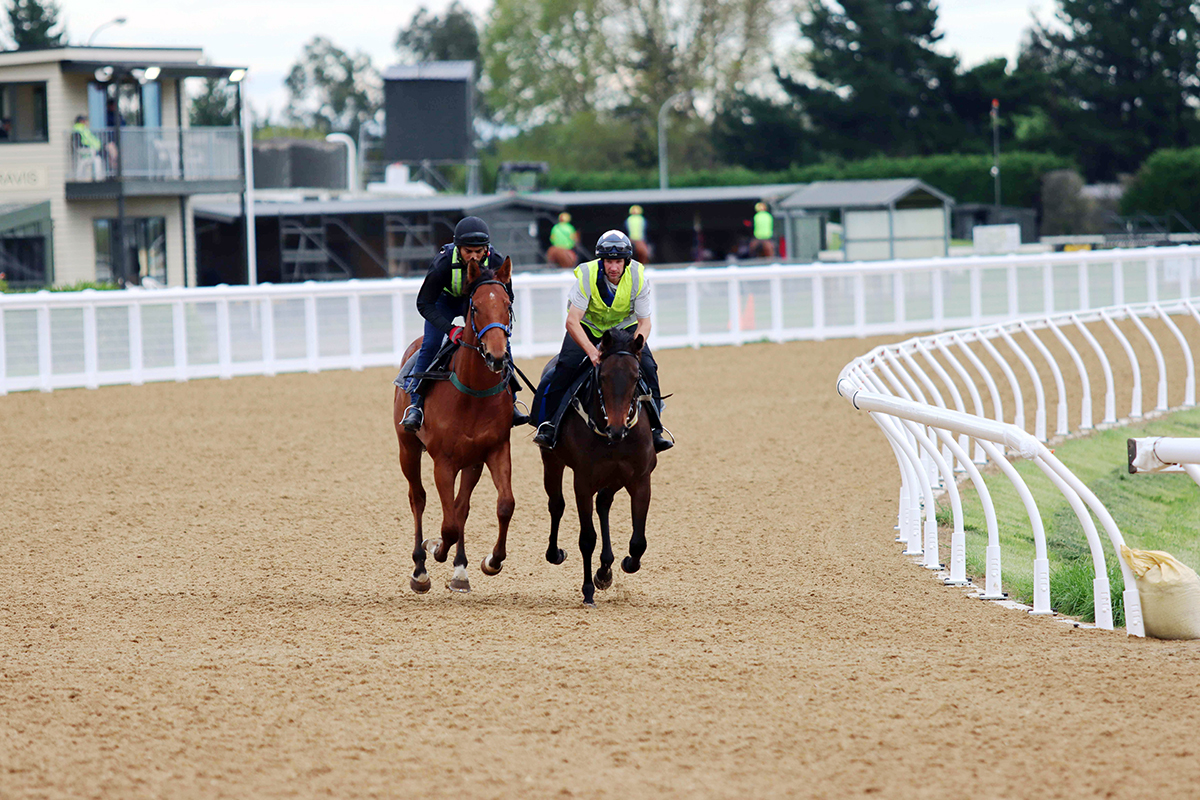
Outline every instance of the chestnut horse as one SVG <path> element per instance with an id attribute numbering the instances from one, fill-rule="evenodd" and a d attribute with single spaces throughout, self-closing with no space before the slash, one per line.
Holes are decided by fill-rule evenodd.
<path id="1" fill-rule="evenodd" d="M 400 466 L 409 484 L 409 499 L 415 522 L 414 570 L 409 585 L 417 593 L 427 592 L 432 585 L 425 566 L 427 549 L 439 563 L 446 560 L 451 544 L 457 544 L 449 589 L 462 592 L 470 591 L 463 535 L 472 493 L 486 465 L 498 492 L 497 512 L 500 532 L 491 554 L 480 563 L 485 575 L 499 574 L 506 555 L 506 535 L 514 507 L 511 479 L 510 434 L 513 416 L 508 351 L 512 317 L 512 300 L 506 288 L 511 278 L 511 260 L 507 258 L 496 271 L 481 268 L 477 262 L 467 262 L 468 301 L 461 347 L 455 352 L 450 363 L 451 380 L 434 382 L 425 392 L 423 427 L 411 434 L 400 425 L 410 398 L 399 386 L 394 392 L 393 417 L 398 438 Z M 428 450 L 434 465 L 434 480 L 444 513 L 440 538 L 426 542 L 422 537 L 422 520 L 426 499 L 421 473 L 421 450 Z M 421 346 L 420 336 L 405 350 L 405 361 Z M 461 472 L 461 480 L 456 497 L 455 484 Z"/>
<path id="2" fill-rule="evenodd" d="M 542 451 L 545 489 L 549 498 L 551 527 L 546 559 L 553 564 L 562 564 L 566 553 L 558 547 L 559 524 L 565 508 L 562 485 L 565 466 L 573 469 L 575 498 L 580 522 L 579 546 L 583 560 L 584 582 L 582 588 L 585 605 L 594 606 L 594 588 L 606 589 L 612 584 L 612 553 L 608 515 L 616 492 L 623 488 L 630 494 L 633 530 L 628 555 L 622 562 L 622 570 L 631 574 L 640 570 L 640 559 L 646 549 L 645 526 L 651 498 L 651 474 L 657 463 L 648 415 L 639 413 L 641 402 L 653 402 L 638 393 L 643 337 L 617 328 L 604 333 L 600 343 L 600 365 L 593 370 L 592 384 L 575 403 L 579 414 L 570 409 L 563 417 L 554 449 Z M 602 545 L 599 568 L 592 579 L 591 560 L 597 539 L 592 517 L 593 495 L 600 523 Z"/>

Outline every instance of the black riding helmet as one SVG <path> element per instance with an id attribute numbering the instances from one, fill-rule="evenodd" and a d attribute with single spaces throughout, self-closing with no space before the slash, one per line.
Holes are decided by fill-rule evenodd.
<path id="1" fill-rule="evenodd" d="M 627 267 L 632 259 L 633 250 L 631 241 L 625 233 L 616 229 L 605 232 L 596 243 L 595 253 L 598 258 L 605 259 L 623 258 Z"/>
<path id="2" fill-rule="evenodd" d="M 459 247 L 486 246 L 490 244 L 490 233 L 487 225 L 481 218 L 474 216 L 467 216 L 457 223 L 454 233 L 454 244 Z"/>

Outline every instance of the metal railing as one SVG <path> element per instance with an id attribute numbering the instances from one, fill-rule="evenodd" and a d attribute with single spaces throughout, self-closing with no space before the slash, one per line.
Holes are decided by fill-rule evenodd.
<path id="1" fill-rule="evenodd" d="M 1111 629 L 1113 617 L 1105 556 L 1092 514 L 1101 524 L 1119 560 L 1126 587 L 1123 597 L 1129 634 L 1144 635 L 1133 574 L 1121 555 L 1122 535 L 1101 501 L 1047 450 L 1048 386 L 1055 387 L 1055 436 L 1068 435 L 1074 399 L 1079 431 L 1119 424 L 1117 398 L 1130 421 L 1143 418 L 1143 369 L 1153 377 L 1154 413 L 1166 412 L 1171 386 L 1183 408 L 1196 406 L 1194 350 L 1200 342 L 1200 303 L 1183 299 L 1027 318 L 916 338 L 875 349 L 844 367 L 837 391 L 873 416 L 892 448 L 902 476 L 897 538 L 930 569 L 941 569 L 934 494 L 945 491 L 950 500 L 953 519 L 948 584 L 965 585 L 965 536 L 957 480 L 965 472 L 977 491 L 987 526 L 984 599 L 1002 599 L 1000 543 L 995 510 L 978 468 L 993 462 L 1013 485 L 1028 516 L 1035 546 L 1032 614 L 1051 614 L 1048 557 L 1041 515 L 1031 493 L 998 444 L 1036 463 L 1065 498 L 1080 521 L 1093 561 L 1093 590 L 1097 627 Z M 1103 413 L 1099 424 L 1094 419 L 1093 392 L 1098 386 L 1103 375 Z M 1025 415 L 1027 404 L 1033 407 L 1032 420 Z M 1078 379 L 1068 389 L 1068 374 Z M 1104 345 L 1091 327 L 1104 334 Z"/>
<path id="2" fill-rule="evenodd" d="M 236 180 L 242 176 L 239 155 L 240 127 L 167 128 L 122 127 L 92 130 L 93 137 L 86 137 L 74 130 L 68 133 L 69 162 L 68 181 L 88 183 L 118 179 L 175 180 Z"/>

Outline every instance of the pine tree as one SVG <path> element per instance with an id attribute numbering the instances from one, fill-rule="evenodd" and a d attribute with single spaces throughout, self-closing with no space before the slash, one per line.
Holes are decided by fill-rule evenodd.
<path id="1" fill-rule="evenodd" d="M 59 23 L 60 6 L 53 0 L 11 0 L 7 11 L 8 21 L 16 50 L 27 50 L 64 47 L 69 44 L 65 27 Z"/>
<path id="2" fill-rule="evenodd" d="M 942 152 L 963 137 L 949 97 L 958 61 L 933 50 L 942 37 L 936 30 L 937 14 L 935 0 L 842 0 L 836 7 L 819 0 L 811 0 L 800 26 L 803 37 L 813 42 L 808 64 L 817 82 L 816 87 L 785 77 L 780 80 L 786 91 L 799 101 L 812 125 L 822 151 L 849 157 L 883 154 L 899 156 Z"/>
<path id="3" fill-rule="evenodd" d="M 1200 129 L 1194 109 L 1200 98 L 1196 77 L 1200 70 L 1200 22 L 1190 0 L 1060 0 L 1059 20 L 1065 30 L 1055 32 L 1040 24 L 1035 31 L 1058 97 L 1057 121 L 1078 148 L 1080 163 L 1089 179 L 1112 180 L 1119 174 L 1133 172 L 1155 149 L 1195 145 Z"/>
<path id="4" fill-rule="evenodd" d="M 200 127 L 227 126 L 235 124 L 236 102 L 236 90 L 225 80 L 214 78 L 206 78 L 203 92 L 191 100 L 189 117 L 191 126 Z"/>

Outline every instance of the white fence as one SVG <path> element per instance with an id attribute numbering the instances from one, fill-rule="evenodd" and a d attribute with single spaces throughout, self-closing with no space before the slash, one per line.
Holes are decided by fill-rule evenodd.
<path id="1" fill-rule="evenodd" d="M 0 295 L 0 393 L 110 384 L 397 365 L 407 343 L 421 333 L 422 323 L 414 308 L 420 279 L 385 280 L 182 289 Z M 659 348 L 905 333 L 980 325 L 1018 317 L 1188 297 L 1200 283 L 1200 247 L 1181 247 L 1083 253 L 858 263 L 648 270 L 654 289 L 652 345 Z M 570 274 L 516 274 L 516 325 L 512 349 L 517 357 L 549 355 L 561 346 Z"/>
<path id="2" fill-rule="evenodd" d="M 857 408 L 870 412 L 892 447 L 901 473 L 899 540 L 930 569 L 941 569 L 933 493 L 944 490 L 949 497 L 953 519 L 948 584 L 965 584 L 965 539 L 956 472 L 965 472 L 978 493 L 988 529 L 983 599 L 1001 599 L 1001 554 L 995 509 L 977 466 L 991 462 L 1011 481 L 1027 512 L 1034 541 L 1033 614 L 1050 614 L 1049 564 L 1042 518 L 1032 494 L 999 446 L 1034 461 L 1066 499 L 1081 523 L 1093 561 L 1096 626 L 1111 629 L 1113 617 L 1105 557 L 1093 515 L 1107 535 L 1118 558 L 1126 587 L 1123 597 L 1129 634 L 1144 635 L 1134 576 L 1119 554 L 1124 539 L 1103 503 L 1047 450 L 1048 386 L 1055 387 L 1056 435 L 1069 434 L 1070 419 L 1078 419 L 1076 430 L 1087 431 L 1096 425 L 1092 394 L 1100 392 L 1095 366 L 1103 376 L 1102 425 L 1119 425 L 1118 408 L 1129 411 L 1126 420 L 1143 417 L 1143 369 L 1153 377 L 1154 412 L 1168 411 L 1168 391 L 1172 386 L 1185 408 L 1196 405 L 1194 351 L 1200 342 L 1200 305 L 1188 299 L 1047 315 L 922 337 L 877 348 L 844 367 L 837 390 Z M 1103 343 L 1088 327 L 1106 330 Z M 1153 368 L 1139 359 L 1138 352 L 1152 357 Z M 1025 418 L 1026 405 L 1034 407 L 1033 420 Z M 1021 344 L 1037 352 L 1036 363 Z M 1156 337 L 1147 320 L 1160 330 Z"/>

